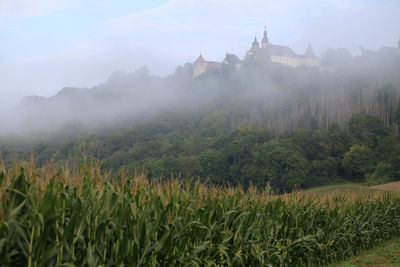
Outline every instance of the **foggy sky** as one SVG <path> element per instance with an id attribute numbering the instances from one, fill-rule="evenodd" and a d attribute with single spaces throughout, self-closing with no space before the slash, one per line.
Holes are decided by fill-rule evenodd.
<path id="1" fill-rule="evenodd" d="M 308 44 L 312 44 L 317 54 L 330 47 L 346 47 L 353 53 L 357 53 L 359 45 L 376 50 L 382 46 L 396 46 L 400 33 L 400 0 L 306 0 L 302 1 L 290 0 L 207 0 L 133 1 L 89 0 L 85 1 L 69 0 L 38 0 L 34 1 L 22 0 L 0 0 L 0 111 L 17 104 L 24 95 L 54 95 L 65 86 L 91 87 L 105 80 L 113 70 L 132 71 L 145 64 L 153 73 L 163 75 L 172 73 L 175 67 L 196 59 L 200 51 L 207 60 L 222 60 L 227 52 L 236 53 L 241 59 L 249 48 L 255 34 L 260 39 L 266 24 L 270 42 L 289 46 L 299 53 L 303 53 Z M 153 2 L 146 4 L 138 2 Z"/>

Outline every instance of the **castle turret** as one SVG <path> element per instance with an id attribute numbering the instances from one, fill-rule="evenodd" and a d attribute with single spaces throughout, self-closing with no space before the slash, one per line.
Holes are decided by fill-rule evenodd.
<path id="1" fill-rule="evenodd" d="M 262 48 L 266 48 L 269 44 L 269 41 L 267 36 L 266 25 L 265 27 L 262 41 L 261 45 L 262 43 Z"/>
<path id="2" fill-rule="evenodd" d="M 400 49 L 400 37 L 397 43 L 398 45 L 398 49 Z"/>
<path id="3" fill-rule="evenodd" d="M 247 52 L 246 56 L 248 57 L 254 55 L 255 52 L 260 49 L 260 47 L 256 37 L 255 38 L 253 42 L 252 41 L 252 46 L 250 50 Z"/>
<path id="4" fill-rule="evenodd" d="M 256 35 L 255 38 L 252 44 L 252 48 L 260 48 L 259 45 L 258 41 L 257 40 Z"/>
<path id="5" fill-rule="evenodd" d="M 198 58 L 196 60 L 193 65 L 193 77 L 196 77 L 203 73 L 207 70 L 207 61 L 205 61 L 201 54 L 200 54 Z"/>
<path id="6" fill-rule="evenodd" d="M 200 55 L 193 64 L 193 77 L 197 77 L 203 73 L 210 69 L 219 69 L 222 63 L 213 61 L 207 61 L 203 58 L 201 54 Z"/>

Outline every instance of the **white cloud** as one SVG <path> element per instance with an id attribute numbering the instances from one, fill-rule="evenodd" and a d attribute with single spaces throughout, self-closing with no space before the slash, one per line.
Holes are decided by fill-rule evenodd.
<path id="1" fill-rule="evenodd" d="M 64 9 L 73 7 L 75 4 L 73 0 L 0 0 L 0 19 L 5 18 L 21 18 L 44 15 L 56 10 Z"/>
<path id="2" fill-rule="evenodd" d="M 260 37 L 263 25 L 266 24 L 271 37 L 271 41 L 277 43 L 282 42 L 295 48 L 304 48 L 310 42 L 315 43 L 320 49 L 325 49 L 331 46 L 346 46 L 354 51 L 362 44 L 376 48 L 383 44 L 396 40 L 400 32 L 398 28 L 400 21 L 398 14 L 400 10 L 400 2 L 394 1 L 340 0 L 306 0 L 302 1 L 292 0 L 172 0 L 165 5 L 108 21 L 109 31 L 115 34 L 128 33 L 134 35 L 143 36 L 148 40 L 156 39 L 156 35 L 167 36 L 181 36 L 186 38 L 188 44 L 197 44 L 199 49 L 210 49 L 213 44 L 217 51 L 219 43 L 225 43 L 227 49 L 243 48 L 243 42 L 249 43 L 249 37 L 255 33 Z M 231 41 L 231 48 L 226 41 Z M 236 37 L 237 42 L 233 42 Z"/>

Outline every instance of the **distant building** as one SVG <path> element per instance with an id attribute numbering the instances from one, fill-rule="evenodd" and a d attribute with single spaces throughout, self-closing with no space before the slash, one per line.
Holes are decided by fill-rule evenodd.
<path id="1" fill-rule="evenodd" d="M 236 65 L 241 63 L 241 61 L 235 54 L 227 53 L 223 61 L 224 64 L 231 64 L 236 66 Z"/>
<path id="2" fill-rule="evenodd" d="M 258 45 L 257 38 L 253 41 L 251 49 L 246 53 L 246 58 L 255 57 L 259 54 L 263 54 L 269 56 L 271 61 L 292 67 L 297 67 L 302 65 L 314 67 L 319 66 L 321 61 L 316 57 L 312 48 L 310 45 L 306 48 L 305 54 L 301 55 L 296 54 L 289 46 L 276 45 L 269 42 L 266 29 L 264 31 L 261 47 L 261 49 Z"/>
<path id="3" fill-rule="evenodd" d="M 251 49 L 247 52 L 246 57 L 255 56 L 255 55 L 260 49 L 260 47 L 256 37 L 255 37 L 254 41 L 253 41 Z"/>
<path id="4" fill-rule="evenodd" d="M 193 66 L 193 77 L 197 77 L 206 71 L 211 68 L 218 68 L 220 67 L 222 63 L 211 61 L 207 61 L 203 58 L 201 54 L 200 55 L 194 63 Z"/>
<path id="5" fill-rule="evenodd" d="M 249 59 L 249 58 L 267 55 L 272 62 L 273 62 L 292 67 L 305 66 L 316 67 L 320 65 L 320 60 L 315 55 L 311 46 L 309 45 L 303 55 L 296 54 L 290 47 L 286 46 L 276 45 L 269 42 L 266 29 L 265 29 L 261 43 L 261 47 L 258 42 L 256 36 L 250 49 L 246 54 L 245 59 Z M 219 69 L 224 64 L 233 64 L 238 70 L 242 63 L 236 55 L 227 53 L 227 54 L 223 62 L 205 61 L 201 54 L 193 64 L 193 77 L 197 77 L 203 73 L 210 69 Z M 400 39 L 399 44 L 400 46 Z"/>

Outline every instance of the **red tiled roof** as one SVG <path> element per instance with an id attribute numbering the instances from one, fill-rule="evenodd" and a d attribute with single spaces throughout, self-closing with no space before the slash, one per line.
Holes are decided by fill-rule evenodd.
<path id="1" fill-rule="evenodd" d="M 195 63 L 206 63 L 206 62 L 202 56 L 201 54 L 196 60 Z"/>

